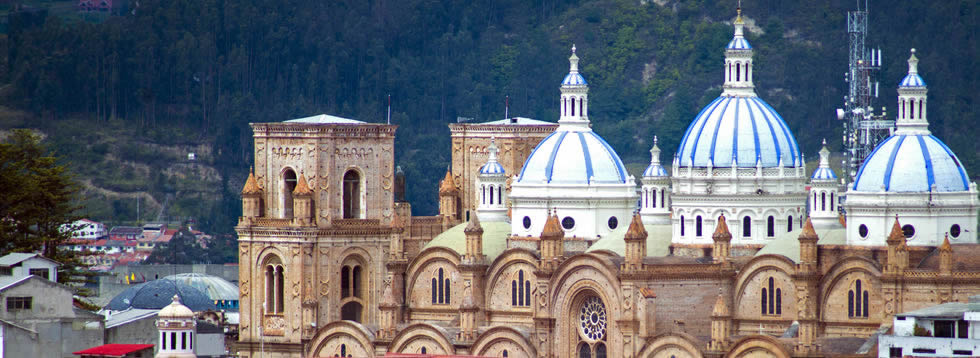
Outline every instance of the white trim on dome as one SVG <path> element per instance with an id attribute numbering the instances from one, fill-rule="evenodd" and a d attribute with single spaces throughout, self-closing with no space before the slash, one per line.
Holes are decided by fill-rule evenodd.
<path id="1" fill-rule="evenodd" d="M 364 124 L 367 122 L 324 114 L 322 114 L 313 116 L 283 121 L 286 123 L 295 123 L 318 124 Z"/>

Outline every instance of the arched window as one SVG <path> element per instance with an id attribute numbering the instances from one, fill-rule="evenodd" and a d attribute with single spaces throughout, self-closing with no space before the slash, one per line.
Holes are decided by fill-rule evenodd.
<path id="1" fill-rule="evenodd" d="M 821 209 L 822 211 L 826 211 L 826 192 L 821 192 Z"/>
<path id="2" fill-rule="evenodd" d="M 360 177 L 358 172 L 354 170 L 349 170 L 344 174 L 343 181 L 343 218 L 360 218 L 361 214 L 360 199 L 361 194 L 360 183 Z"/>
<path id="3" fill-rule="evenodd" d="M 680 218 L 680 236 L 685 236 L 685 228 L 686 224 L 685 221 L 685 217 L 682 215 Z"/>
<path id="4" fill-rule="evenodd" d="M 498 186 L 497 192 L 498 198 L 497 202 L 499 206 L 503 204 L 502 197 L 503 186 Z"/>
<path id="5" fill-rule="evenodd" d="M 486 194 L 486 187 L 487 186 L 483 185 L 481 187 L 481 202 L 482 204 L 486 204 L 487 203 Z"/>
<path id="6" fill-rule="evenodd" d="M 575 116 L 575 106 L 576 102 L 575 98 L 572 98 L 571 101 L 571 116 Z"/>
<path id="7" fill-rule="evenodd" d="M 361 322 L 361 313 L 363 307 L 360 302 L 356 301 L 351 301 L 341 306 L 341 320 L 348 320 L 357 322 Z"/>
<path id="8" fill-rule="evenodd" d="M 512 306 L 518 306 L 527 307 L 531 305 L 530 284 L 530 280 L 525 278 L 524 270 L 519 270 L 517 278 L 512 281 Z"/>
<path id="9" fill-rule="evenodd" d="M 344 266 L 341 271 L 341 294 L 342 298 L 345 298 L 351 296 L 350 289 L 350 274 L 351 274 L 349 266 Z"/>
<path id="10" fill-rule="evenodd" d="M 730 62 L 727 67 L 727 76 L 726 80 L 731 81 L 732 79 L 731 73 L 732 71 L 732 65 Z"/>
<path id="11" fill-rule="evenodd" d="M 420 352 L 422 354 L 427 354 L 427 350 L 425 346 L 421 347 Z"/>
<path id="12" fill-rule="evenodd" d="M 292 169 L 287 169 L 283 172 L 282 201 L 282 209 L 283 217 L 288 219 L 293 217 L 293 191 L 297 184 L 297 177 L 295 173 Z"/>
<path id="13" fill-rule="evenodd" d="M 862 280 L 857 279 L 848 294 L 848 315 L 852 318 L 865 318 L 869 317 L 869 292 L 862 287 Z"/>
<path id="14" fill-rule="evenodd" d="M 579 115 L 581 116 L 585 116 L 584 105 L 584 98 L 579 100 Z"/>
<path id="15" fill-rule="evenodd" d="M 562 98 L 562 107 L 563 105 L 562 112 L 562 116 L 567 116 L 567 111 L 568 113 L 567 106 L 567 98 Z"/>
<path id="16" fill-rule="evenodd" d="M 272 314 L 280 314 L 284 312 L 284 268 L 279 258 L 274 256 L 266 261 L 265 268 L 265 301 L 263 302 L 265 313 Z"/>
<path id="17" fill-rule="evenodd" d="M 432 304 L 449 304 L 451 295 L 450 288 L 450 280 L 445 273 L 444 268 L 439 268 L 436 277 L 431 278 L 432 290 Z"/>
<path id="18" fill-rule="evenodd" d="M 649 198 L 650 200 L 650 193 L 648 190 L 644 190 L 643 195 L 644 204 L 642 205 L 645 207 L 650 207 Z"/>
<path id="19" fill-rule="evenodd" d="M 605 358 L 607 354 L 605 344 L 608 319 L 604 303 L 597 297 L 593 296 L 585 299 L 578 311 L 573 311 L 571 319 L 577 319 L 579 341 L 577 351 L 579 357 L 597 358 L 600 357 Z"/>
<path id="20" fill-rule="evenodd" d="M 774 216 L 769 216 L 767 219 L 767 236 L 769 237 L 773 237 L 775 233 L 774 228 L 775 223 L 774 222 Z"/>
<path id="21" fill-rule="evenodd" d="M 736 64 L 736 81 L 740 81 L 741 65 L 737 63 Z"/>
<path id="22" fill-rule="evenodd" d="M 657 194 L 657 190 L 652 190 L 651 189 L 650 194 L 652 194 L 652 207 L 654 208 L 658 207 L 656 206 Z"/>
<path id="23" fill-rule="evenodd" d="M 915 119 L 915 101 L 913 100 L 909 102 L 910 104 L 910 117 L 911 119 Z"/>
<path id="24" fill-rule="evenodd" d="M 769 277 L 767 281 L 768 286 L 762 288 L 762 300 L 761 309 L 763 315 L 781 315 L 781 288 L 775 286 L 775 282 L 773 277 Z"/>
<path id="25" fill-rule="evenodd" d="M 359 265 L 353 267 L 351 280 L 352 286 L 351 291 L 354 297 L 361 297 L 361 287 L 360 283 L 361 273 L 361 268 Z"/>
<path id="26" fill-rule="evenodd" d="M 834 194 L 832 191 L 830 194 L 830 209 L 832 212 L 835 211 L 835 201 Z"/>
<path id="27" fill-rule="evenodd" d="M 660 207 L 663 208 L 665 208 L 665 189 L 661 189 L 660 203 Z"/>
<path id="28" fill-rule="evenodd" d="M 696 220 L 695 227 L 696 231 L 696 235 L 697 237 L 701 237 L 703 233 L 702 221 L 702 217 L 697 215 Z"/>
<path id="29" fill-rule="evenodd" d="M 492 184 L 490 187 L 490 197 L 489 204 L 493 205 L 494 201 L 494 187 Z"/>
<path id="30" fill-rule="evenodd" d="M 743 218 L 742 225 L 742 231 L 743 237 L 751 237 L 751 219 L 748 215 Z"/>
<path id="31" fill-rule="evenodd" d="M 788 216 L 787 219 L 787 232 L 792 232 L 793 228 L 793 218 L 792 216 Z"/>
<path id="32" fill-rule="evenodd" d="M 590 346 L 584 342 L 580 344 L 578 357 L 581 358 L 592 358 Z"/>
<path id="33" fill-rule="evenodd" d="M 362 269 L 360 265 L 349 264 L 351 265 L 343 265 L 341 272 L 341 298 L 355 297 L 359 298 L 362 296 L 361 287 Z"/>
<path id="34" fill-rule="evenodd" d="M 507 358 L 508 356 L 508 352 L 507 350 L 503 350 L 502 353 L 502 357 Z"/>
<path id="35" fill-rule="evenodd" d="M 922 119 L 923 117 L 923 111 L 924 107 L 923 100 L 920 99 L 919 102 L 919 118 Z"/>

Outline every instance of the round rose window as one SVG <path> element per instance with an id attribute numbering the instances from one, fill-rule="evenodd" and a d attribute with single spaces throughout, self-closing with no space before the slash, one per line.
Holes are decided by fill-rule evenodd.
<path id="1" fill-rule="evenodd" d="M 607 320 L 605 307 L 601 300 L 597 297 L 589 297 L 583 304 L 580 314 L 580 333 L 586 338 L 593 341 L 597 341 L 603 338 L 606 332 Z"/>

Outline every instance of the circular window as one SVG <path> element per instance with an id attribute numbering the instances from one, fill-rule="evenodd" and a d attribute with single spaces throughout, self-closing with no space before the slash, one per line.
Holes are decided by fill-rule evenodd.
<path id="1" fill-rule="evenodd" d="M 531 225 L 531 221 L 530 217 L 526 216 L 523 219 L 523 225 L 525 229 L 530 229 Z"/>
<path id="2" fill-rule="evenodd" d="M 915 227 L 911 225 L 907 224 L 903 226 L 902 227 L 903 234 L 906 239 L 908 239 L 914 237 L 915 233 Z"/>
<path id="3" fill-rule="evenodd" d="M 950 235 L 955 238 L 957 238 L 961 233 L 961 229 L 959 225 L 957 224 L 955 224 L 951 226 L 950 231 Z"/>
<path id="4" fill-rule="evenodd" d="M 608 221 L 608 225 L 609 229 L 616 229 L 618 226 L 618 219 L 615 217 L 610 217 Z"/>
<path id="5" fill-rule="evenodd" d="M 574 219 L 569 216 L 564 217 L 561 222 L 562 226 L 565 230 L 569 230 L 573 228 L 575 226 L 575 222 Z"/>
<path id="6" fill-rule="evenodd" d="M 583 336 L 589 340 L 596 341 L 602 339 L 606 333 L 607 320 L 605 308 L 601 300 L 594 296 L 587 299 L 583 304 L 580 314 L 580 331 Z"/>
<path id="7" fill-rule="evenodd" d="M 868 236 L 869 232 L 867 225 L 861 224 L 858 229 L 860 237 L 862 238 L 866 238 Z"/>

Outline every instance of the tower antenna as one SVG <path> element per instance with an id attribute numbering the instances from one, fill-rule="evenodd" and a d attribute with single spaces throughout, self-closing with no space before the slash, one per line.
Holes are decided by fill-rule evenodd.
<path id="1" fill-rule="evenodd" d="M 508 95 L 506 96 L 505 97 L 505 118 L 509 118 L 509 95 Z"/>
<path id="2" fill-rule="evenodd" d="M 391 120 L 391 97 L 390 92 L 387 97 L 388 101 L 387 114 L 387 124 L 390 125 L 391 123 L 390 118 Z"/>

